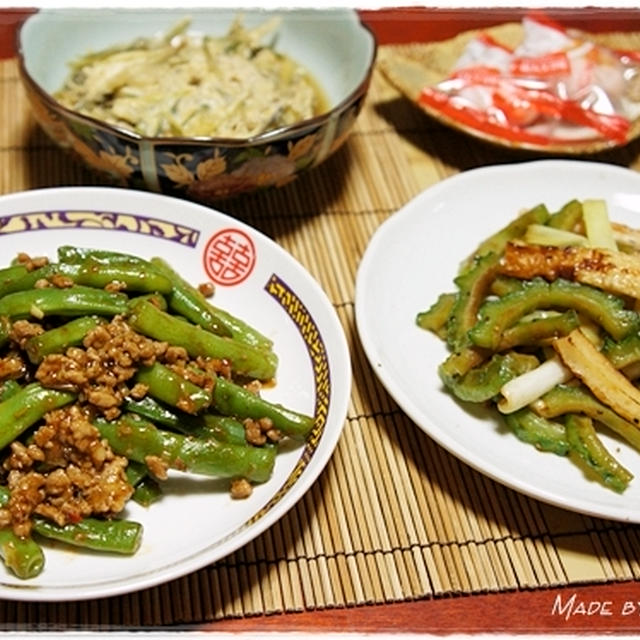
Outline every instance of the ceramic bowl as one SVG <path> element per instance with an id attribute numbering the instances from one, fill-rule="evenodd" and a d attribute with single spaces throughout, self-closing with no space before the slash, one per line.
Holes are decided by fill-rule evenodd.
<path id="1" fill-rule="evenodd" d="M 325 94 L 329 109 L 321 115 L 245 139 L 206 137 L 146 137 L 108 124 L 64 107 L 51 95 L 61 87 L 69 72 L 69 62 L 84 54 L 164 32 L 187 16 L 191 18 L 190 30 L 213 36 L 224 35 L 238 12 L 220 9 L 175 10 L 171 9 L 74 9 L 43 9 L 27 18 L 19 29 L 17 47 L 21 78 L 37 121 L 54 141 L 74 154 L 114 185 L 138 188 L 208 203 L 262 189 L 282 186 L 321 163 L 341 146 L 347 137 L 366 97 L 377 52 L 376 38 L 352 9 L 242 10 L 243 23 L 248 27 L 259 24 L 276 14 L 281 19 L 275 48 L 306 67 Z"/>

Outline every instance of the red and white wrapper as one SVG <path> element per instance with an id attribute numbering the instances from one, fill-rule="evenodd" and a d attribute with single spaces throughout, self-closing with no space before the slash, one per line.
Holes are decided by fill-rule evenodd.
<path id="1" fill-rule="evenodd" d="M 497 42 L 485 32 L 470 41 L 447 78 L 433 87 L 425 87 L 419 96 L 419 102 L 466 126 L 507 140 L 544 146 L 556 143 L 605 139 L 617 143 L 626 143 L 631 121 L 640 114 L 640 97 L 632 99 L 640 81 L 640 55 L 636 52 L 614 50 L 600 45 L 538 14 L 525 17 L 522 22 L 524 36 L 520 45 L 513 50 Z"/>

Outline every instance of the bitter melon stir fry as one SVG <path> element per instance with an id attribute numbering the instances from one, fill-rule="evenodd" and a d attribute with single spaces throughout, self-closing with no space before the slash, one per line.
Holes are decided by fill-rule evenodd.
<path id="1" fill-rule="evenodd" d="M 461 264 L 451 291 L 442 293 L 429 309 L 417 313 L 418 326 L 434 332 L 446 342 L 449 354 L 439 366 L 439 375 L 446 389 L 462 402 L 486 404 L 496 409 L 516 437 L 542 451 L 564 456 L 581 467 L 587 476 L 622 494 L 634 476 L 616 457 L 615 447 L 605 446 L 602 434 L 622 440 L 640 449 L 640 231 L 611 220 L 605 200 L 568 201 L 560 210 L 551 212 L 542 204 L 517 216 L 509 224 L 484 240 L 473 254 Z"/>
<path id="2" fill-rule="evenodd" d="M 174 472 L 229 479 L 231 497 L 246 498 L 254 485 L 271 477 L 280 440 L 286 438 L 303 442 L 313 426 L 314 418 L 265 399 L 260 388 L 275 381 L 278 359 L 271 340 L 238 317 L 212 304 L 210 289 L 189 284 L 162 258 L 145 259 L 122 253 L 61 246 L 56 260 L 19 254 L 0 274 L 0 555 L 9 569 L 22 579 L 37 576 L 44 568 L 43 540 L 49 539 L 108 553 L 132 554 L 140 547 L 143 526 L 122 516 L 131 499 L 147 507 L 161 497 L 163 482 Z"/>
<path id="3" fill-rule="evenodd" d="M 145 136 L 199 136 L 233 138 L 247 138 L 319 115 L 327 106 L 322 92 L 307 69 L 263 41 L 277 31 L 279 20 L 275 17 L 252 29 L 245 28 L 239 16 L 223 37 L 187 33 L 190 21 L 187 17 L 168 31 L 156 37 L 140 38 L 128 44 L 85 55 L 72 62 L 70 75 L 54 97 L 65 106 L 92 117 Z"/>

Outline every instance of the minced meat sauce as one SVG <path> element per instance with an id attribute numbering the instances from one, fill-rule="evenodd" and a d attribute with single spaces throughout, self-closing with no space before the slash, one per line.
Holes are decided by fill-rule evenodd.
<path id="1" fill-rule="evenodd" d="M 230 375 L 229 362 L 198 358 L 191 362 L 184 349 L 149 339 L 133 331 L 123 318 L 117 316 L 88 332 L 81 346 L 67 348 L 65 353 L 47 355 L 36 369 L 30 365 L 23 349 L 27 339 L 42 332 L 44 328 L 39 323 L 22 320 L 12 323 L 9 347 L 4 358 L 0 359 L 0 381 L 15 379 L 24 382 L 37 380 L 44 386 L 79 393 L 75 404 L 48 412 L 42 424 L 27 440 L 13 441 L 0 469 L 0 478 L 10 489 L 9 501 L 0 511 L 0 527 L 12 526 L 17 535 L 27 536 L 31 529 L 31 519 L 34 515 L 46 518 L 61 526 L 91 515 L 109 517 L 121 511 L 134 492 L 125 475 L 127 459 L 114 453 L 90 421 L 98 414 L 113 420 L 120 415 L 122 402 L 128 398 L 141 399 L 147 392 L 146 386 L 131 382 L 138 367 L 160 362 L 183 374 L 192 369 L 192 363 L 205 373 L 190 373 L 191 380 L 206 387 L 212 387 L 215 375 Z M 149 460 L 149 470 L 160 479 L 166 478 L 166 468 Z M 242 491 L 233 492 L 237 497 L 248 495 L 244 486 Z"/>
<path id="2" fill-rule="evenodd" d="M 32 515 L 40 515 L 62 526 L 92 515 L 111 515 L 122 511 L 134 488 L 127 482 L 125 471 L 127 459 L 115 454 L 90 422 L 82 408 L 73 405 L 49 412 L 45 417 L 45 424 L 36 431 L 28 445 L 16 441 L 11 444 L 11 454 L 4 460 L 3 467 L 11 494 L 7 508 L 0 510 L 0 523 L 4 526 L 12 525 L 15 533 L 21 537 L 30 534 Z"/>
<path id="3" fill-rule="evenodd" d="M 168 350 L 169 344 L 151 340 L 134 332 L 122 318 L 116 317 L 110 323 L 99 326 L 89 332 L 85 338 L 82 347 L 71 347 L 63 354 L 51 354 L 45 357 L 35 372 L 35 378 L 45 387 L 65 390 L 70 389 L 80 391 L 80 402 L 86 402 L 102 413 L 108 419 L 118 418 L 122 401 L 132 393 L 127 384 L 135 374 L 138 367 L 151 365 Z M 144 390 L 137 388 L 134 395 L 144 395 Z"/>

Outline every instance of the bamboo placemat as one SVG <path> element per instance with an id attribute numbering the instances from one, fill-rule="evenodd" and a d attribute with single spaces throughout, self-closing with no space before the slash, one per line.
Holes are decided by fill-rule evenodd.
<path id="1" fill-rule="evenodd" d="M 215 564 L 173 582 L 131 594 L 98 600 L 55 604 L 0 602 L 0 628 L 13 630 L 142 628 L 203 623 L 225 618 L 520 589 L 638 579 L 640 575 L 640 527 L 587 517 L 548 506 L 509 490 L 467 467 L 432 441 L 402 413 L 376 379 L 361 349 L 354 323 L 354 282 L 359 261 L 375 228 L 420 191 L 450 175 L 473 167 L 531 159 L 524 153 L 495 148 L 451 131 L 432 121 L 405 100 L 376 71 L 367 102 L 346 145 L 326 163 L 288 187 L 221 204 L 219 209 L 245 220 L 273 238 L 300 261 L 325 289 L 343 324 L 350 345 L 354 382 L 347 420 L 334 455 L 317 482 L 288 514 L 250 544 Z M 48 186 L 100 184 L 99 180 L 57 149 L 35 125 L 19 82 L 15 60 L 0 62 L 0 194 Z M 593 158 L 639 169 L 639 143 Z M 416 54 L 416 44 L 395 49 Z"/>

